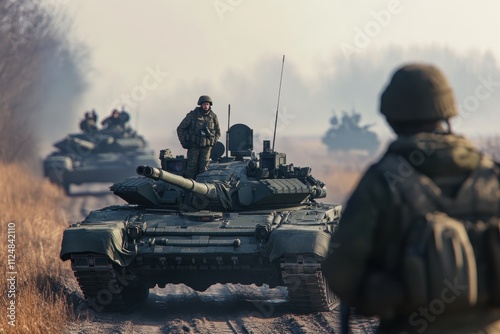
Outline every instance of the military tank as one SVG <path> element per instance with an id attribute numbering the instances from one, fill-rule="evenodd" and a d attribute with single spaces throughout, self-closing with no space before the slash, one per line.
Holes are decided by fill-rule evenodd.
<path id="1" fill-rule="evenodd" d="M 141 164 L 150 164 L 154 166 L 159 166 L 153 150 L 149 149 L 146 140 L 130 128 L 126 128 L 119 132 L 113 132 L 106 129 L 87 132 L 70 134 L 63 139 L 52 144 L 57 150 L 48 155 L 43 162 L 44 175 L 53 183 L 62 187 L 66 194 L 70 194 L 70 184 L 99 183 L 113 183 L 128 177 L 135 175 L 135 168 Z"/>
<path id="2" fill-rule="evenodd" d="M 360 126 L 361 114 L 354 111 L 350 114 L 343 112 L 340 120 L 335 114 L 330 120 L 331 126 L 322 139 L 323 143 L 327 145 L 329 152 L 347 152 L 352 151 L 363 152 L 371 156 L 376 154 L 380 145 L 380 141 L 376 133 L 370 130 L 371 124 Z"/>
<path id="3" fill-rule="evenodd" d="M 297 312 L 328 311 L 337 304 L 336 296 L 330 291 L 321 271 L 321 264 L 327 253 L 330 239 L 338 224 L 341 212 L 341 205 L 321 203 L 315 200 L 325 197 L 327 189 L 324 183 L 313 177 L 309 167 L 297 167 L 286 162 L 286 154 L 272 151 L 268 140 L 263 141 L 263 151 L 257 154 L 253 152 L 253 131 L 245 124 L 235 124 L 228 129 L 226 143 L 229 149 L 223 157 L 225 146 L 219 142 L 215 147 L 208 170 L 197 175 L 195 180 L 182 177 L 187 162 L 183 155 L 173 157 L 169 149 L 160 152 L 161 168 L 145 165 L 137 166 L 138 177 L 128 178 L 114 184 L 110 189 L 129 204 L 107 207 L 91 212 L 83 221 L 72 225 L 64 233 L 60 256 L 62 260 L 70 260 L 72 268 L 89 306 L 95 310 L 124 311 L 134 309 L 147 299 L 150 288 L 182 283 L 198 291 L 203 291 L 215 283 L 266 284 L 270 287 L 285 286 L 288 290 L 289 306 Z"/>

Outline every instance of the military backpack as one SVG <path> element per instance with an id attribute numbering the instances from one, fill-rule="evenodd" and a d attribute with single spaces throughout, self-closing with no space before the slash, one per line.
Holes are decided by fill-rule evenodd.
<path id="1" fill-rule="evenodd" d="M 408 314 L 417 310 L 421 307 L 443 307 L 448 310 L 469 308 L 479 303 L 493 303 L 500 306 L 500 226 L 499 222 L 500 204 L 500 171 L 493 161 L 486 157 L 482 157 L 479 167 L 469 175 L 461 185 L 455 197 L 451 198 L 441 193 L 441 189 L 430 178 L 414 169 L 402 177 L 400 168 L 403 157 L 388 153 L 381 162 L 380 167 L 389 183 L 400 219 L 399 231 L 394 232 L 399 236 L 394 243 L 387 246 L 386 266 L 394 273 L 396 278 L 402 285 L 404 297 L 403 306 L 398 309 L 398 313 Z"/>

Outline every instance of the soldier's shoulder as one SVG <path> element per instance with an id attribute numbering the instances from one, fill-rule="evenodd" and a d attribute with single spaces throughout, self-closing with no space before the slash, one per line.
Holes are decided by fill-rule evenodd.
<path id="1" fill-rule="evenodd" d="M 358 185 L 362 187 L 380 187 L 384 188 L 387 184 L 387 178 L 391 175 L 388 175 L 393 168 L 388 168 L 388 162 L 390 165 L 394 161 L 388 161 L 386 154 L 377 161 L 368 166 L 362 174 Z"/>
<path id="2" fill-rule="evenodd" d="M 187 113 L 185 118 L 189 118 L 197 116 L 196 115 L 196 109 L 194 109 L 192 110 Z"/>

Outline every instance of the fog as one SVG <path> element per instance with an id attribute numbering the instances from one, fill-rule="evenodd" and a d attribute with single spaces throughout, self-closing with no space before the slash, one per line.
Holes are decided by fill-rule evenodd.
<path id="1" fill-rule="evenodd" d="M 51 150 L 50 145 L 67 133 L 78 131 L 78 123 L 85 111 L 96 108 L 101 120 L 110 114 L 112 108 L 124 106 L 132 115 L 131 125 L 147 138 L 156 151 L 167 146 L 182 154 L 175 132 L 176 127 L 188 111 L 195 108 L 198 96 L 207 94 L 211 96 L 222 127 L 226 128 L 228 121 L 227 105 L 231 105 L 231 124 L 245 123 L 255 130 L 255 147 L 260 147 L 260 140 L 271 138 L 276 114 L 282 57 L 285 55 L 280 103 L 276 151 L 289 137 L 319 140 L 328 129 L 330 116 L 353 109 L 362 114 L 362 124 L 373 123 L 372 129 L 385 141 L 393 135 L 378 111 L 379 95 L 396 67 L 406 62 L 432 62 L 443 69 L 455 90 L 461 114 L 453 123 L 455 131 L 467 135 L 496 134 L 496 109 L 499 102 L 500 74 L 498 64 L 498 50 L 491 43 L 492 32 L 498 24 L 490 12 L 497 3 L 488 1 L 489 6 L 477 6 L 461 1 L 450 10 L 451 1 L 435 4 L 428 1 L 375 1 L 368 6 L 358 0 L 348 4 L 338 1 L 298 2 L 230 1 L 147 1 L 139 3 L 131 1 L 108 1 L 64 2 L 57 8 L 68 14 L 74 25 L 71 39 L 88 49 L 78 62 L 83 73 L 81 85 L 61 66 L 47 67 L 53 79 L 47 93 L 47 104 L 42 106 L 46 116 L 40 123 L 40 155 Z"/>
<path id="2" fill-rule="evenodd" d="M 497 133 L 497 125 L 487 120 L 497 117 L 497 107 L 500 102 L 500 68 L 491 53 L 458 55 L 448 48 L 410 48 L 406 50 L 394 47 L 386 50 L 376 59 L 367 56 L 342 67 L 334 66 L 342 60 L 332 55 L 331 63 L 326 65 L 333 70 L 319 74 L 313 82 L 300 75 L 295 65 L 285 62 L 278 117 L 276 149 L 279 150 L 280 138 L 291 137 L 321 138 L 328 129 L 330 117 L 343 111 L 355 110 L 362 114 L 362 123 L 374 123 L 373 129 L 382 139 L 388 139 L 393 135 L 378 111 L 379 95 L 387 83 L 396 64 L 413 61 L 423 61 L 436 64 L 444 70 L 454 88 L 461 115 L 453 120 L 453 127 L 456 132 L 473 136 Z M 101 118 L 107 117 L 112 107 L 125 107 L 132 114 L 131 125 L 152 141 L 158 150 L 163 147 L 172 147 L 180 150 L 175 133 L 176 127 L 188 111 L 194 108 L 199 95 L 209 94 L 214 101 L 213 109 L 218 114 L 221 125 L 225 130 L 228 122 L 228 105 L 231 109 L 230 124 L 244 123 L 253 128 L 258 141 L 272 138 L 276 114 L 281 65 L 281 59 L 269 58 L 255 63 L 251 68 L 226 70 L 219 81 L 201 77 L 198 82 L 182 82 L 168 89 L 160 83 L 154 88 L 165 92 L 145 98 L 141 101 L 134 99 L 142 90 L 130 88 L 130 97 L 113 99 L 109 105 L 98 103 L 83 105 L 81 96 L 75 100 L 74 90 L 82 87 L 64 83 L 72 76 L 62 67 L 53 68 L 53 86 L 47 88 L 46 117 L 41 121 L 43 137 L 53 141 L 64 136 L 68 132 L 78 131 L 78 121 L 86 110 L 96 108 Z M 52 127 L 57 118 L 58 128 Z"/>

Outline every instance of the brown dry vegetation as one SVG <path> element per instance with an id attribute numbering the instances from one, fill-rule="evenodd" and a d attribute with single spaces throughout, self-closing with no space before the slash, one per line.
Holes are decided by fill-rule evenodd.
<path id="1" fill-rule="evenodd" d="M 66 297 L 63 293 L 63 277 L 68 276 L 69 270 L 58 258 L 62 232 L 67 224 L 61 203 L 64 198 L 61 192 L 47 182 L 28 174 L 33 165 L 26 164 L 34 154 L 37 141 L 34 120 L 38 111 L 35 105 L 38 87 L 42 82 L 45 61 L 65 49 L 66 43 L 57 30 L 53 8 L 43 7 L 41 0 L 25 0 L 17 1 L 0 1 L 0 97 L 0 184 L 2 184 L 2 195 L 0 199 L 0 217 L 1 235 L 0 266 L 3 270 L 2 281 L 0 288 L 0 333 L 55 333 L 63 331 L 69 315 Z M 15 300 L 15 327 L 8 324 L 7 307 Z M 15 285 L 7 285 L 8 272 L 15 272 Z M 15 259 L 15 263 L 8 263 L 8 255 L 15 255 Z M 7 229 L 15 223 L 15 234 Z M 14 265 L 13 269 L 7 266 Z"/>
<path id="2" fill-rule="evenodd" d="M 5 281 L 0 286 L 0 303 L 2 311 L 0 318 L 0 332 L 13 333 L 57 333 L 63 331 L 70 313 L 66 298 L 63 292 L 65 277 L 71 274 L 71 270 L 59 260 L 59 255 L 62 233 L 67 226 L 66 216 L 60 204 L 65 200 L 61 191 L 46 181 L 26 174 L 26 167 L 19 165 L 0 165 L 0 182 L 3 186 L 3 193 L 0 199 L 0 222 L 2 229 L 1 238 L 0 267 L 4 269 L 3 277 L 8 277 L 7 272 L 8 245 L 7 228 L 9 223 L 15 223 L 15 269 L 16 274 L 15 299 L 15 327 L 8 324 L 7 307 L 12 299 L 8 298 L 8 286 Z"/>

